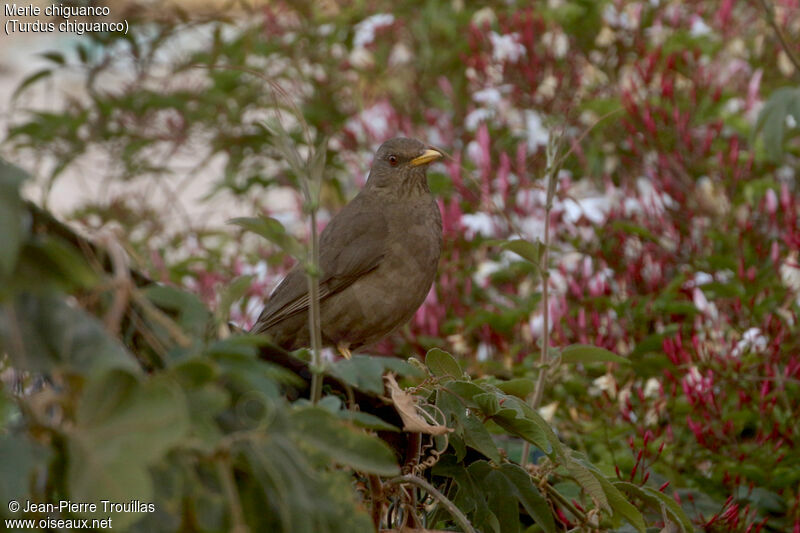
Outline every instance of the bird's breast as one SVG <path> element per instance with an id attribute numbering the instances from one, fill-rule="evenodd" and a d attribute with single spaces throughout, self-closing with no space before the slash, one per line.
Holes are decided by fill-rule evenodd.
<path id="1" fill-rule="evenodd" d="M 442 228 L 440 211 L 431 197 L 430 202 L 406 203 L 399 207 L 388 205 L 384 214 L 388 225 L 383 258 L 378 267 L 354 283 L 351 290 L 331 298 L 323 308 L 323 324 L 327 323 L 325 315 L 336 316 L 336 327 L 330 327 L 323 331 L 327 338 L 337 342 L 341 340 L 355 346 L 373 343 L 408 321 L 424 301 L 435 278 L 442 245 Z"/>

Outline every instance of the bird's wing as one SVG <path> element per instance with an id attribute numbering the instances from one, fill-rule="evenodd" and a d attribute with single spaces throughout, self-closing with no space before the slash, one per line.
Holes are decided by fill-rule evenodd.
<path id="1" fill-rule="evenodd" d="M 379 265 L 384 256 L 386 239 L 388 232 L 385 216 L 381 210 L 371 208 L 357 197 L 332 219 L 320 237 L 320 266 L 322 273 L 320 280 L 320 301 L 346 288 L 359 278 Z M 271 295 L 252 331 L 256 333 L 263 332 L 280 321 L 308 309 L 309 305 L 308 284 L 303 268 L 299 265 L 292 269 Z"/>

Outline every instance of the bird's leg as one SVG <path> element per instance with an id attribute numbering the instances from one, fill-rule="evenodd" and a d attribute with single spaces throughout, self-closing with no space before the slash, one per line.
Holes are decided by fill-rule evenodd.
<path id="1" fill-rule="evenodd" d="M 346 359 L 350 360 L 352 356 L 350 351 L 349 348 L 349 343 L 340 342 L 338 343 L 337 344 L 337 349 L 342 356 Z"/>

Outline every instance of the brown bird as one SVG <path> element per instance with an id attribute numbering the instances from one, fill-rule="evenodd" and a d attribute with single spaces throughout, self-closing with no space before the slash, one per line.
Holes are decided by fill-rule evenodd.
<path id="1" fill-rule="evenodd" d="M 350 358 L 350 351 L 378 341 L 408 321 L 424 301 L 436 274 L 442 243 L 442 223 L 440 211 L 428 187 L 426 173 L 427 165 L 443 157 L 441 152 L 415 139 L 395 138 L 382 144 L 377 152 L 366 184 L 359 194 L 334 217 L 322 232 L 320 239 L 320 312 L 322 340 L 325 345 L 335 346 L 344 357 Z M 308 321 L 309 298 L 306 274 L 300 265 L 295 265 L 273 292 L 252 329 L 251 333 L 266 333 L 280 346 L 292 350 L 310 345 Z"/>

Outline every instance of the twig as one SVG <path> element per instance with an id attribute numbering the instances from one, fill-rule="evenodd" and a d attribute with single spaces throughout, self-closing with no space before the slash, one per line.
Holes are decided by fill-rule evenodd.
<path id="1" fill-rule="evenodd" d="M 312 366 L 312 378 L 310 396 L 311 402 L 316 405 L 322 396 L 323 373 L 321 366 L 321 326 L 319 296 L 319 247 L 317 227 L 317 206 L 313 205 L 310 213 L 311 233 L 311 272 L 307 275 L 310 299 L 309 304 L 309 323 L 313 365 Z"/>
<path id="2" fill-rule="evenodd" d="M 782 31 L 775 18 L 774 7 L 765 0 L 759 0 L 765 12 L 767 21 L 773 28 L 784 50 L 798 73 L 800 73 L 800 61 L 789 45 Z"/>
<path id="3" fill-rule="evenodd" d="M 164 328 L 180 347 L 185 348 L 191 346 L 192 341 L 173 320 L 151 302 L 138 290 L 131 291 L 131 297 L 135 303 L 139 305 L 143 312 L 148 318 Z"/>
<path id="4" fill-rule="evenodd" d="M 549 255 L 550 233 L 550 215 L 557 186 L 557 175 L 565 158 L 558 158 L 559 147 L 558 142 L 551 137 L 548 142 L 546 154 L 547 160 L 547 167 L 546 171 L 547 181 L 543 250 L 540 267 L 542 279 L 543 330 L 540 354 L 540 366 L 533 395 L 529 399 L 530 408 L 537 409 L 542 399 L 549 356 Z M 525 468 L 530 450 L 530 443 L 525 441 L 520 462 L 521 466 Z"/>
<path id="5" fill-rule="evenodd" d="M 383 511 L 384 496 L 383 487 L 379 477 L 373 474 L 369 474 L 368 477 L 369 488 L 371 496 L 371 517 L 376 530 L 379 530 Z"/>
<path id="6" fill-rule="evenodd" d="M 106 328 L 115 337 L 119 332 L 121 323 L 128 306 L 131 292 L 134 288 L 126 255 L 122 247 L 109 233 L 101 237 L 101 242 L 108 251 L 112 266 L 114 291 L 111 306 L 104 318 L 104 324 Z"/>
<path id="7" fill-rule="evenodd" d="M 384 483 L 384 485 L 405 484 L 412 484 L 421 488 L 443 505 L 453 517 L 465 533 L 477 533 L 461 510 L 451 501 L 427 481 L 417 476 L 409 474 L 390 479 Z"/>
<path id="8" fill-rule="evenodd" d="M 582 512 L 557 490 L 548 483 L 544 483 L 543 485 L 547 493 L 563 507 L 575 517 L 576 519 L 585 524 L 587 521 L 587 517 L 586 513 Z"/>
<path id="9" fill-rule="evenodd" d="M 250 532 L 246 523 L 233 476 L 231 470 L 232 466 L 227 455 L 223 455 L 218 458 L 216 462 L 218 474 L 220 478 L 225 495 L 230 507 L 231 517 L 233 524 L 231 531 L 238 533 Z"/>

